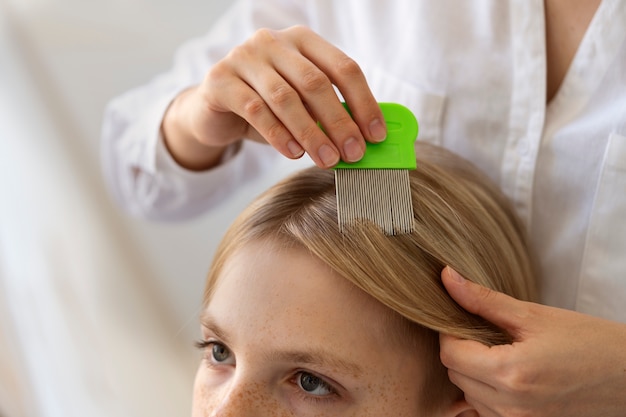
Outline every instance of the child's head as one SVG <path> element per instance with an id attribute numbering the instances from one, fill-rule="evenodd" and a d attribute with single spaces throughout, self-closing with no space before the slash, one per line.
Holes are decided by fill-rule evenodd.
<path id="1" fill-rule="evenodd" d="M 533 275 L 521 231 L 505 199 L 470 164 L 439 148 L 418 144 L 418 169 L 410 174 L 414 212 L 414 231 L 408 235 L 386 236 L 375 226 L 365 222 L 338 232 L 333 172 L 313 168 L 305 170 L 274 186 L 255 201 L 232 225 L 217 252 L 208 278 L 202 316 L 206 355 L 197 375 L 194 393 L 194 416 L 214 415 L 227 416 L 307 416 L 456 415 L 468 409 L 461 392 L 448 380 L 446 371 L 439 361 L 438 331 L 491 344 L 507 343 L 509 337 L 490 324 L 464 311 L 448 296 L 439 279 L 442 268 L 447 264 L 473 281 L 521 299 L 534 299 Z"/>

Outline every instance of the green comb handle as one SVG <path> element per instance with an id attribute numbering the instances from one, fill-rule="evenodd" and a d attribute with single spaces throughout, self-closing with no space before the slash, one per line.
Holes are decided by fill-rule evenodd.
<path id="1" fill-rule="evenodd" d="M 407 108 L 399 104 L 393 103 L 379 103 L 387 128 L 387 137 L 382 143 L 372 143 L 366 142 L 366 150 L 364 156 L 360 161 L 353 163 L 341 161 L 333 168 L 349 169 L 353 168 L 366 169 L 416 169 L 416 161 L 414 143 L 418 134 L 418 123 L 412 112 Z M 351 112 L 344 102 L 344 106 L 349 113 Z"/>

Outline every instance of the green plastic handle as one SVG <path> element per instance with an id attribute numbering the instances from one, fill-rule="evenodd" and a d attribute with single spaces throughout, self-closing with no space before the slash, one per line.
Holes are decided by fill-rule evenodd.
<path id="1" fill-rule="evenodd" d="M 396 103 L 379 103 L 382 112 L 387 126 L 387 137 L 382 143 L 372 143 L 366 142 L 366 150 L 364 156 L 360 161 L 353 163 L 341 161 L 333 168 L 348 169 L 416 169 L 416 161 L 414 145 L 418 134 L 418 123 L 412 112 L 406 107 Z M 344 106 L 349 113 L 351 112 L 344 102 Z"/>

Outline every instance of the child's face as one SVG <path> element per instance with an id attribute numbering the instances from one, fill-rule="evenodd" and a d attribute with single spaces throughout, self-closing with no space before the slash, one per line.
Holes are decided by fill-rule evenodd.
<path id="1" fill-rule="evenodd" d="M 391 342 L 383 326 L 390 326 L 385 307 L 353 286 L 318 259 L 300 249 L 279 249 L 269 244 L 255 243 L 243 247 L 230 258 L 219 277 L 212 299 L 203 313 L 202 327 L 203 339 L 207 342 L 204 357 L 194 382 L 193 416 L 245 417 L 322 416 L 418 416 L 419 388 L 424 381 L 424 356 L 406 343 Z"/>

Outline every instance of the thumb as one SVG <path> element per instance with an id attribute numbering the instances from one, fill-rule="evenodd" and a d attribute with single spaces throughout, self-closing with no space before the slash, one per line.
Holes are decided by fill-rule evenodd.
<path id="1" fill-rule="evenodd" d="M 518 329 L 522 324 L 521 319 L 527 311 L 526 303 L 504 294 L 469 281 L 463 277 L 450 267 L 446 266 L 442 272 L 442 281 L 450 296 L 462 307 L 469 312 L 478 315 L 497 326 L 510 331 Z"/>

